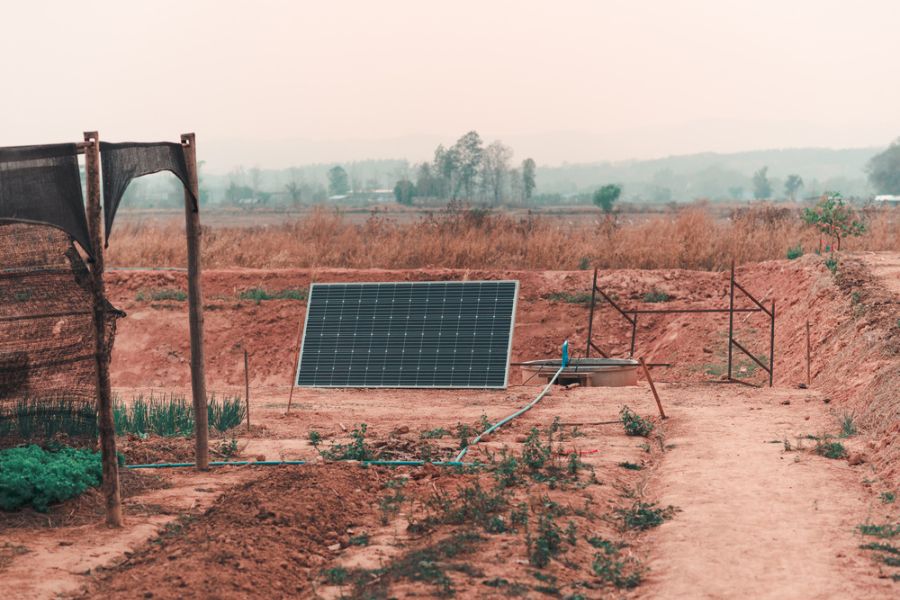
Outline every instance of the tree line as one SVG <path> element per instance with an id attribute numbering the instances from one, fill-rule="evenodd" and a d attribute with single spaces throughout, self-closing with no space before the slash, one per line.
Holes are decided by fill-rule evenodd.
<path id="1" fill-rule="evenodd" d="M 477 131 L 472 130 L 463 135 L 450 148 L 441 144 L 435 149 L 433 161 L 416 164 L 413 177 L 404 176 L 396 181 L 393 189 L 396 200 L 400 203 L 408 205 L 413 203 L 414 198 L 422 198 L 453 201 L 463 200 L 484 202 L 496 207 L 506 200 L 516 203 L 528 202 L 533 196 L 536 186 L 536 162 L 531 158 L 526 158 L 517 166 L 513 166 L 512 160 L 514 153 L 510 147 L 498 140 L 486 145 Z M 351 190 L 346 171 L 339 164 L 328 172 L 329 193 L 333 196 L 347 195 Z"/>

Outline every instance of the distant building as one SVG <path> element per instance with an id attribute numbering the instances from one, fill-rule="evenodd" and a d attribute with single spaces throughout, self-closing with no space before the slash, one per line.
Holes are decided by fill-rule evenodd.
<path id="1" fill-rule="evenodd" d="M 875 203 L 884 206 L 900 206 L 900 195 L 879 195 L 874 198 Z"/>

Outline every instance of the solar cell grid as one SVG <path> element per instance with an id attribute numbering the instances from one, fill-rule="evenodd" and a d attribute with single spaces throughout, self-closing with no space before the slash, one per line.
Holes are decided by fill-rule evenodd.
<path id="1" fill-rule="evenodd" d="M 311 387 L 371 387 L 506 388 L 518 281 L 481 281 L 477 282 L 426 282 L 315 284 L 311 285 L 296 385 Z"/>

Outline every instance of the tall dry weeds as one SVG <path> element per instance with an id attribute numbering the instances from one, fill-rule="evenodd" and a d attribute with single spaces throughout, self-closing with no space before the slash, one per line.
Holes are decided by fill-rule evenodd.
<path id="1" fill-rule="evenodd" d="M 632 222 L 626 213 L 617 222 L 599 217 L 574 217 L 570 220 L 532 215 L 517 217 L 474 209 L 451 208 L 412 222 L 400 222 L 375 214 L 362 224 L 352 223 L 335 211 L 319 208 L 304 217 L 275 226 L 203 228 L 203 263 L 206 268 L 398 268 L 549 269 L 572 270 L 582 268 L 675 268 L 715 270 L 726 269 L 733 257 L 738 264 L 785 258 L 788 248 L 800 245 L 807 254 L 830 242 L 803 224 L 796 210 L 764 205 L 734 211 L 729 218 L 715 218 L 706 207 L 689 206 L 672 213 Z M 110 265 L 141 267 L 185 266 L 186 255 L 181 223 L 122 223 L 110 245 L 108 261 Z M 869 211 L 866 215 L 868 230 L 864 236 L 847 240 L 845 250 L 900 250 L 900 211 Z"/>

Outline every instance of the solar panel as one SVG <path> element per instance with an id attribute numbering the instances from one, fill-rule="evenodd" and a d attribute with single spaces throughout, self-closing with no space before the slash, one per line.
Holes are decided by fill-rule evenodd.
<path id="1" fill-rule="evenodd" d="M 311 285 L 296 382 L 298 386 L 315 387 L 467 388 L 506 388 L 518 285 L 518 281 L 467 281 L 459 282 L 332 283 Z"/>

